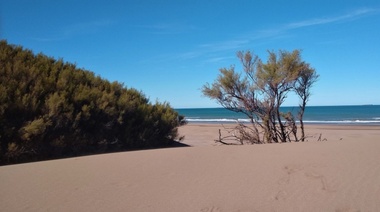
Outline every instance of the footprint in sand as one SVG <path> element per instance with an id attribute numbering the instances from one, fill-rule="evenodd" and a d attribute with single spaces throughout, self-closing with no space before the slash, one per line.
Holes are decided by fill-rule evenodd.
<path id="1" fill-rule="evenodd" d="M 320 181 L 322 186 L 322 190 L 329 192 L 335 192 L 336 190 L 330 186 L 327 182 L 326 178 L 324 176 L 314 172 L 306 172 L 305 175 L 306 176 L 311 179 L 321 180 Z"/>
<path id="2" fill-rule="evenodd" d="M 336 192 L 336 189 L 327 181 L 326 177 L 314 171 L 309 171 L 302 166 L 300 165 L 288 165 L 284 167 L 284 169 L 286 175 L 279 179 L 277 182 L 279 186 L 279 191 L 274 195 L 274 199 L 277 200 L 283 200 L 287 198 L 287 185 L 290 184 L 293 178 L 292 176 L 296 174 L 299 176 L 299 174 L 304 174 L 307 178 L 305 179 L 315 180 L 320 181 L 322 190 L 330 193 L 335 192 Z M 307 168 L 312 170 L 314 166 Z"/>
<path id="3" fill-rule="evenodd" d="M 282 178 L 278 180 L 278 183 L 279 185 L 288 184 L 290 180 L 290 176 L 295 173 L 304 169 L 300 166 L 294 165 L 288 165 L 290 166 L 285 166 L 284 169 L 287 174 L 287 175 Z"/>
<path id="4" fill-rule="evenodd" d="M 279 191 L 275 197 L 275 200 L 285 200 L 287 196 L 287 193 L 284 191 Z"/>
<path id="5" fill-rule="evenodd" d="M 342 208 L 338 208 L 334 211 L 337 212 L 360 212 L 360 210 L 349 208 L 351 207 L 340 207 Z"/>
<path id="6" fill-rule="evenodd" d="M 221 209 L 217 207 L 212 206 L 210 207 L 206 207 L 200 210 L 202 211 L 199 212 L 222 212 L 222 210 Z M 247 210 L 242 210 L 238 209 L 231 212 L 257 212 L 257 210 L 251 210 L 253 209 Z"/>
<path id="7" fill-rule="evenodd" d="M 220 208 L 212 206 L 211 207 L 207 207 L 200 210 L 202 212 L 221 212 Z"/>

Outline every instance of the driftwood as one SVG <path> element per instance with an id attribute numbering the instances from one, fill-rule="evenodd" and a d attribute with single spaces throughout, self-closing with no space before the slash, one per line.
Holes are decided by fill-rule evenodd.
<path id="1" fill-rule="evenodd" d="M 227 127 L 222 124 L 224 131 L 228 134 L 224 136 L 222 134 L 222 129 L 218 129 L 218 139 L 214 140 L 216 143 L 220 143 L 224 145 L 233 145 L 256 144 L 261 144 L 266 143 L 264 137 L 264 130 L 258 130 L 263 126 L 259 125 L 258 126 L 254 124 L 250 125 L 243 124 L 237 121 L 237 125 L 232 127 Z M 291 142 L 293 141 L 297 142 L 301 141 L 305 141 L 305 139 L 311 136 L 304 136 L 300 138 L 297 137 L 296 125 L 294 123 L 290 125 L 283 125 L 287 128 L 288 126 L 290 130 L 286 131 L 287 142 Z M 318 141 L 327 141 L 327 139 L 322 137 L 322 132 L 319 136 Z M 295 140 L 290 139 L 292 134 Z M 274 142 L 276 143 L 276 140 L 272 141 L 268 141 L 269 143 Z"/>
<path id="2" fill-rule="evenodd" d="M 322 132 L 319 136 L 318 140 L 316 141 L 327 141 L 327 139 L 325 138 L 322 139 Z"/>
<path id="3" fill-rule="evenodd" d="M 222 135 L 222 131 L 223 130 L 219 129 L 219 137 L 214 141 L 225 145 L 233 145 L 254 144 L 260 144 L 264 142 L 261 138 L 260 134 L 263 134 L 263 132 L 260 132 L 255 125 L 251 126 L 248 126 L 244 124 L 238 122 L 237 126 L 231 127 L 225 127 L 222 123 L 222 125 L 224 129 L 227 133 L 229 135 L 223 136 Z"/>
<path id="4" fill-rule="evenodd" d="M 228 136 L 222 137 L 221 133 L 221 129 L 219 129 L 219 139 L 215 140 L 215 142 L 218 142 L 225 145 L 239 145 L 235 143 L 229 143 L 223 141 L 225 140 L 236 140 L 236 137 L 232 135 L 233 136 Z"/>

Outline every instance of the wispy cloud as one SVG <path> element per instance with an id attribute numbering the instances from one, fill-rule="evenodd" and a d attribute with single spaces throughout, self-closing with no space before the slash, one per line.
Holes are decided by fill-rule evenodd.
<path id="1" fill-rule="evenodd" d="M 55 30 L 50 30 L 54 32 L 50 34 L 45 37 L 34 37 L 31 39 L 38 41 L 44 42 L 48 42 L 64 40 L 72 38 L 79 35 L 90 34 L 96 33 L 97 32 L 101 30 L 114 24 L 114 22 L 109 20 L 98 20 L 100 21 L 85 22 L 72 24 L 70 25 L 64 26 Z"/>
<path id="2" fill-rule="evenodd" d="M 114 24 L 114 22 L 109 20 L 99 20 L 101 21 L 86 22 L 82 23 L 78 23 L 67 26 L 63 28 L 63 35 L 67 37 L 72 36 L 74 36 L 84 34 L 90 34 L 95 33 L 105 28 Z"/>
<path id="3" fill-rule="evenodd" d="M 289 31 L 299 29 L 316 26 L 320 25 L 335 24 L 347 22 L 359 19 L 367 15 L 372 15 L 370 14 L 378 13 L 380 10 L 376 9 L 368 8 L 363 8 L 365 9 L 360 9 L 349 12 L 349 13 L 337 16 L 333 16 L 322 18 L 307 19 L 295 22 L 287 23 L 280 25 L 276 27 L 264 29 L 260 29 L 250 33 L 244 35 L 249 38 L 250 42 L 256 41 L 261 39 L 276 39 L 280 38 L 287 37 L 285 34 Z"/>
<path id="4" fill-rule="evenodd" d="M 291 29 L 306 27 L 318 25 L 329 24 L 333 23 L 349 21 L 354 20 L 368 14 L 370 14 L 378 11 L 379 10 L 369 8 L 365 8 L 363 9 L 359 9 L 343 15 L 339 16 L 323 18 L 319 18 L 307 20 L 291 23 L 286 24 L 283 28 L 284 30 Z"/>
<path id="5" fill-rule="evenodd" d="M 199 47 L 206 50 L 208 52 L 217 52 L 221 51 L 237 49 L 242 47 L 250 42 L 250 40 L 248 39 L 233 39 L 235 40 L 224 41 L 215 43 L 201 44 Z"/>
<path id="6" fill-rule="evenodd" d="M 139 25 L 134 27 L 150 30 L 149 31 L 148 33 L 155 34 L 164 34 L 162 35 L 175 34 L 187 33 L 189 32 L 197 29 L 197 27 L 180 23 L 156 23 L 158 24 L 146 25 Z"/>
<path id="7" fill-rule="evenodd" d="M 230 56 L 226 57 L 222 57 L 224 56 L 220 57 L 211 57 L 205 60 L 204 62 L 207 63 L 217 63 L 221 62 L 235 58 L 235 57 Z"/>
<path id="8" fill-rule="evenodd" d="M 192 51 L 190 55 L 197 56 L 201 56 L 206 55 L 211 53 L 227 51 L 236 50 L 242 49 L 247 47 L 250 43 L 256 42 L 259 40 L 266 42 L 270 39 L 279 39 L 287 37 L 286 33 L 292 30 L 315 26 L 347 22 L 359 19 L 367 15 L 378 13 L 380 10 L 371 8 L 362 8 L 342 15 L 334 16 L 323 18 L 318 18 L 303 20 L 295 22 L 283 24 L 274 28 L 260 29 L 250 33 L 246 33 L 242 35 L 238 38 L 234 38 L 230 40 L 212 43 L 202 44 L 198 46 L 196 51 Z M 183 54 L 185 55 L 189 54 L 189 52 Z M 184 56 L 183 59 L 187 59 Z"/>
<path id="9" fill-rule="evenodd" d="M 202 55 L 203 53 L 201 51 L 197 50 L 198 51 L 191 51 L 182 53 L 177 55 L 176 58 L 179 59 L 184 59 L 184 60 L 196 58 Z"/>
<path id="10" fill-rule="evenodd" d="M 200 44 L 187 51 L 171 54 L 161 55 L 155 58 L 156 62 L 162 62 L 188 60 L 195 60 L 205 63 L 216 63 L 232 59 L 234 55 L 231 56 L 231 51 L 234 52 L 244 49 L 249 48 L 251 44 L 260 45 L 279 39 L 283 39 L 293 35 L 289 33 L 293 30 L 316 26 L 331 24 L 335 24 L 353 21 L 364 17 L 368 15 L 376 14 L 380 12 L 378 9 L 365 8 L 363 9 L 359 9 L 342 15 L 311 19 L 301 20 L 296 22 L 286 23 L 270 28 L 258 29 L 252 32 L 247 32 L 243 33 L 239 36 L 236 36 L 230 39 Z M 198 28 L 192 26 L 173 24 L 158 24 L 154 25 L 148 25 L 136 26 L 142 28 L 149 29 L 151 33 L 160 34 L 166 34 L 187 33 L 192 30 L 196 30 Z"/>

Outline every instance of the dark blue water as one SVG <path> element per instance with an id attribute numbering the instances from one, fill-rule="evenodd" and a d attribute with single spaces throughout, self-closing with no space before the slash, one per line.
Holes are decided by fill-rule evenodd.
<path id="1" fill-rule="evenodd" d="M 363 106 L 307 106 L 304 117 L 304 123 L 329 124 L 367 124 L 380 125 L 380 105 L 365 105 Z M 176 109 L 182 116 L 183 114 L 188 122 L 203 122 L 212 123 L 235 122 L 238 120 L 242 122 L 250 122 L 244 114 L 232 112 L 223 108 L 193 108 L 191 109 Z M 298 107 L 282 107 L 280 111 L 284 112 L 291 111 L 297 118 Z"/>

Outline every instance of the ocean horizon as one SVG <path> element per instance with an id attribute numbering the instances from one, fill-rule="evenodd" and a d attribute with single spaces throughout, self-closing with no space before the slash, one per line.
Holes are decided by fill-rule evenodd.
<path id="1" fill-rule="evenodd" d="M 307 106 L 305 112 L 303 120 L 305 124 L 330 124 L 359 125 L 380 125 L 380 105 L 355 105 L 351 106 L 347 105 L 348 106 Z M 174 109 L 180 114 L 184 116 L 189 123 L 224 123 L 249 122 L 249 119 L 243 114 L 234 112 L 220 107 L 218 108 L 190 108 Z M 285 106 L 280 108 L 281 112 L 291 111 L 293 114 L 296 119 L 299 108 L 298 106 Z"/>

